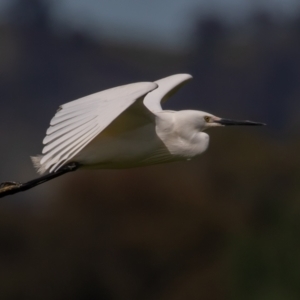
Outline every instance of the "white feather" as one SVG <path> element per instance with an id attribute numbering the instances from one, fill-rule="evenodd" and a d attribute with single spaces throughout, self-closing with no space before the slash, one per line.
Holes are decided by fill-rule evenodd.
<path id="1" fill-rule="evenodd" d="M 209 144 L 209 136 L 203 132 L 209 128 L 226 125 L 264 125 L 260 123 L 247 121 L 236 121 L 217 117 L 206 112 L 190 110 L 178 111 L 163 111 L 160 104 L 170 97 L 181 87 L 193 77 L 188 74 L 178 74 L 158 80 L 154 83 L 148 82 L 136 83 L 105 90 L 62 105 L 52 119 L 43 142 L 44 143 L 43 156 L 32 157 L 33 164 L 39 173 L 50 172 L 55 172 L 69 162 L 76 162 L 81 168 L 128 168 L 181 160 L 188 160 L 205 152 Z"/>
<path id="2" fill-rule="evenodd" d="M 47 134 L 43 142 L 45 146 L 42 152 L 44 155 L 38 158 L 34 158 L 34 162 L 40 173 L 50 170 L 50 172 L 56 171 L 59 167 L 69 161 L 84 147 L 99 134 L 126 109 L 139 99 L 157 87 L 157 84 L 149 82 L 141 82 L 113 88 L 84 97 L 62 105 L 50 122 L 51 127 L 47 130 Z"/>
<path id="3" fill-rule="evenodd" d="M 34 167 L 39 174 L 43 174 L 47 171 L 45 167 L 46 166 L 43 166 L 40 162 L 43 156 L 42 155 L 39 155 L 35 156 L 31 156 L 32 164 L 33 162 Z"/>
<path id="4" fill-rule="evenodd" d="M 155 82 L 158 86 L 158 88 L 150 93 L 147 94 L 144 100 L 144 103 L 147 108 L 154 113 L 156 113 L 162 111 L 161 103 L 165 102 L 166 101 L 175 93 L 187 82 L 192 79 L 192 76 L 188 74 L 177 74 L 155 81 Z"/>

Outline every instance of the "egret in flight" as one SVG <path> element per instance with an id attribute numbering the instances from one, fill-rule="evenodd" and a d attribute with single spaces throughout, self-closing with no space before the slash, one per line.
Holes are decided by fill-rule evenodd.
<path id="1" fill-rule="evenodd" d="M 209 135 L 203 131 L 214 127 L 240 125 L 256 126 L 265 124 L 251 121 L 239 121 L 224 119 L 203 111 L 189 110 L 175 111 L 162 109 L 161 104 L 167 100 L 179 89 L 193 77 L 188 74 L 177 74 L 152 82 L 142 82 L 129 84 L 105 90 L 61 105 L 52 119 L 43 141 L 44 147 L 41 155 L 32 158 L 33 163 L 39 174 L 47 174 L 26 183 L 5 182 L 1 185 L 11 194 L 21 190 L 25 190 L 76 169 L 110 169 L 129 168 L 178 161 L 189 160 L 203 153 L 209 146 Z"/>

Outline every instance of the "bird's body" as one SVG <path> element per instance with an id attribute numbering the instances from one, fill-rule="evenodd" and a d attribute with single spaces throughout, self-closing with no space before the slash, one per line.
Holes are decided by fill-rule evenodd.
<path id="1" fill-rule="evenodd" d="M 81 152 L 74 156 L 73 160 L 77 162 L 85 168 L 126 168 L 156 164 L 181 160 L 188 160 L 202 153 L 207 149 L 209 138 L 207 134 L 200 132 L 198 136 L 192 136 L 191 131 L 183 131 L 182 127 L 178 126 L 179 115 L 183 112 L 166 111 L 157 113 L 151 121 L 147 122 L 141 122 L 140 127 L 134 119 L 129 119 L 126 121 L 122 118 L 105 130 L 85 147 Z M 119 126 L 119 122 L 127 125 L 123 127 Z M 188 111 L 192 114 L 198 112 Z"/>
<path id="2" fill-rule="evenodd" d="M 165 101 L 185 83 L 193 77 L 188 74 L 176 74 L 153 82 L 143 82 L 131 84 L 110 89 L 67 103 L 61 106 L 51 121 L 44 142 L 43 156 L 33 157 L 33 162 L 41 174 L 47 171 L 52 173 L 71 162 L 75 162 L 82 168 L 127 168 L 183 160 L 188 160 L 202 153 L 207 149 L 209 142 L 209 136 L 203 131 L 211 127 L 226 125 L 263 125 L 248 121 L 234 121 L 222 119 L 205 112 L 191 110 L 175 111 L 163 111 L 160 103 Z"/>
<path id="3" fill-rule="evenodd" d="M 0 184 L 0 197 L 24 191 L 69 172 L 82 168 L 94 168 L 110 169 L 129 168 L 183 160 L 189 160 L 201 154 L 209 147 L 209 136 L 203 131 L 215 126 L 238 125 L 263 125 L 265 124 L 248 121 L 237 121 L 220 118 L 205 112 L 192 110 L 174 111 L 164 111 L 160 104 L 169 98 L 183 85 L 193 77 L 188 74 L 177 74 L 152 82 L 140 82 L 117 87 L 93 94 L 61 105 L 52 119 L 43 141 L 44 147 L 41 155 L 32 157 L 33 164 L 40 174 L 49 173 L 36 179 L 23 183 L 7 181 Z"/>

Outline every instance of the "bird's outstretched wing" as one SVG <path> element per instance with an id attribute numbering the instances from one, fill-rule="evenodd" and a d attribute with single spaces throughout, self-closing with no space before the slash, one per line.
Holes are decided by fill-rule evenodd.
<path id="1" fill-rule="evenodd" d="M 158 86 L 158 88 L 145 96 L 144 100 L 144 104 L 150 111 L 154 113 L 158 112 L 162 110 L 161 103 L 165 102 L 167 100 L 174 94 L 188 81 L 192 79 L 192 76 L 188 74 L 177 74 L 155 81 L 155 82 Z"/>
<path id="2" fill-rule="evenodd" d="M 69 161 L 84 147 L 109 125 L 113 121 L 124 111 L 139 99 L 143 99 L 146 94 L 157 88 L 157 84 L 149 82 L 140 82 L 117 87 L 103 91 L 78 99 L 60 106 L 57 112 L 50 122 L 50 126 L 46 132 L 46 136 L 43 141 L 44 147 L 42 151 L 43 155 L 40 159 L 33 158 L 34 163 L 38 166 L 40 172 L 42 173 L 48 170 L 51 172 L 58 170 L 65 162 Z"/>

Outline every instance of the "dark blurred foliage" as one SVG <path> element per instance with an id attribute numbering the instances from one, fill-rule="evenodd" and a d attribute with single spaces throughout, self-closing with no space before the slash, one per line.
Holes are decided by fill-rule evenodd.
<path id="1" fill-rule="evenodd" d="M 206 110 L 220 116 L 268 122 L 267 128 L 229 128 L 212 130 L 210 150 L 200 158 L 190 162 L 119 171 L 83 171 L 68 175 L 30 191 L 1 200 L 0 217 L 0 299 L 182 299 L 299 299 L 300 241 L 300 149 L 299 126 L 300 72 L 300 18 L 280 23 L 261 11 L 246 24 L 237 28 L 229 28 L 213 17 L 195 23 L 192 51 L 183 54 L 162 52 L 131 46 L 92 40 L 79 31 L 66 34 L 53 31 L 46 6 L 40 0 L 18 1 L 11 11 L 7 22 L 0 25 L 0 84 L 1 116 L 0 120 L 1 158 L 0 182 L 11 179 L 25 181 L 36 176 L 28 157 L 41 151 L 41 142 L 50 119 L 60 104 L 103 89 L 135 81 L 154 80 L 174 73 L 188 72 L 194 75 L 194 80 L 165 106 L 178 109 L 189 108 Z"/>

